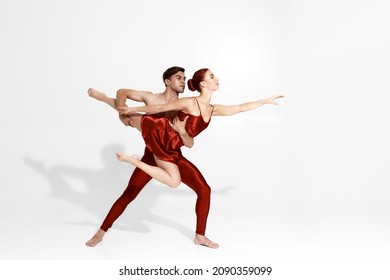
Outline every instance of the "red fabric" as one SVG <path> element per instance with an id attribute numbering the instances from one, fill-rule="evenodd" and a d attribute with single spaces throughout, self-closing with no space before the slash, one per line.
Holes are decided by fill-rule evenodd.
<path id="1" fill-rule="evenodd" d="M 196 166 L 182 156 L 180 150 L 179 150 L 176 164 L 178 165 L 181 176 L 182 182 L 194 190 L 197 195 L 195 210 L 197 218 L 196 233 L 203 235 L 205 234 L 206 226 L 210 205 L 210 196 L 211 190 L 203 176 Z M 145 186 L 151 179 L 150 176 L 138 168 L 136 168 L 131 176 L 127 187 L 121 196 L 116 201 L 111 208 L 101 226 L 102 230 L 107 231 L 115 221 L 124 211 L 129 203 L 131 203 Z M 148 164 L 156 166 L 154 159 L 153 153 L 145 147 L 145 153 L 141 160 Z"/>
<path id="2" fill-rule="evenodd" d="M 158 115 L 144 115 L 141 120 L 142 135 L 146 144 L 147 148 L 151 150 L 153 154 L 162 160 L 174 163 L 177 163 L 181 155 L 180 149 L 183 145 L 182 139 L 176 131 L 170 126 L 169 122 L 172 122 L 172 113 L 168 118 L 166 114 L 162 114 Z M 186 114 L 180 111 L 176 114 L 182 122 L 187 115 L 188 117 L 185 128 L 189 136 L 193 138 L 195 137 L 208 127 L 211 119 L 207 122 L 204 121 L 201 115 L 201 111 L 199 116 L 195 116 L 190 114 Z M 199 101 L 195 98 L 197 102 Z"/>
<path id="3" fill-rule="evenodd" d="M 176 131 L 171 127 L 169 123 L 172 119 L 164 117 L 157 117 L 153 115 L 144 115 L 141 120 L 142 134 L 147 148 L 152 151 L 152 153 L 162 160 L 175 163 L 177 162 L 180 156 L 180 148 L 184 145 L 180 137 Z"/>

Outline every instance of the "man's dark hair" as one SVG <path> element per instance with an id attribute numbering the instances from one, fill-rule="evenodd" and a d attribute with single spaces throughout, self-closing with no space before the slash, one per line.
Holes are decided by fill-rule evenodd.
<path id="1" fill-rule="evenodd" d="M 165 84 L 165 80 L 170 78 L 173 75 L 179 72 L 185 72 L 185 69 L 181 67 L 175 66 L 168 68 L 163 74 L 163 81 Z"/>

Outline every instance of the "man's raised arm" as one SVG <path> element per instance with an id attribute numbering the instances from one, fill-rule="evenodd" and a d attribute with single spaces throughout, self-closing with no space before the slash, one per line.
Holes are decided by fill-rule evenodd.
<path id="1" fill-rule="evenodd" d="M 146 91 L 140 91 L 129 89 L 120 89 L 117 91 L 116 98 L 116 107 L 122 107 L 126 106 L 126 99 L 130 99 L 134 101 L 142 102 L 148 105 L 148 101 L 153 94 L 152 92 Z"/>

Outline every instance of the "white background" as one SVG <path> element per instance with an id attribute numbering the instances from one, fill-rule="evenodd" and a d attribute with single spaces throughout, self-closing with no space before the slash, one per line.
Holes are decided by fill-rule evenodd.
<path id="1" fill-rule="evenodd" d="M 11 260 L 135 260 L 147 263 L 203 261 L 203 265 L 255 263 L 274 266 L 274 276 L 321 278 L 327 276 L 364 276 L 388 273 L 380 264 L 389 259 L 390 141 L 390 88 L 389 84 L 390 10 L 386 1 L 253 1 L 180 1 L 176 0 L 116 1 L 47 1 L 0 0 L 0 126 L 1 130 L 0 163 L 0 258 L 4 267 Z M 117 88 L 131 88 L 159 92 L 163 91 L 162 72 L 173 64 L 185 67 L 188 79 L 198 68 L 209 67 L 220 79 L 221 88 L 213 97 L 213 103 L 235 104 L 283 93 L 285 97 L 278 107 L 268 106 L 236 116 L 213 118 L 209 128 L 195 139 L 195 146 L 190 150 L 183 148 L 183 152 L 203 173 L 213 190 L 207 235 L 222 246 L 216 251 L 193 245 L 195 194 L 184 185 L 174 190 L 153 181 L 128 208 L 97 247 L 89 248 L 83 245 L 97 230 L 110 207 L 124 189 L 133 168 L 116 160 L 116 151 L 143 154 L 143 140 L 138 132 L 122 125 L 112 110 L 88 97 L 86 91 L 90 86 L 114 95 Z M 187 89 L 183 96 L 193 95 Z"/>

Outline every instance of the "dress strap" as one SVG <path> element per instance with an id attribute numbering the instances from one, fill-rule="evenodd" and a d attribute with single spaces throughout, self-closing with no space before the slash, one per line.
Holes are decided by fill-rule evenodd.
<path id="1" fill-rule="evenodd" d="M 199 103 L 196 97 L 194 97 L 197 103 L 200 113 L 201 116 L 201 111 Z M 214 110 L 214 107 L 211 103 L 210 105 L 212 108 L 212 114 Z"/>
<path id="2" fill-rule="evenodd" d="M 200 113 L 201 116 L 201 111 L 199 103 L 196 97 L 194 97 L 197 103 Z"/>

